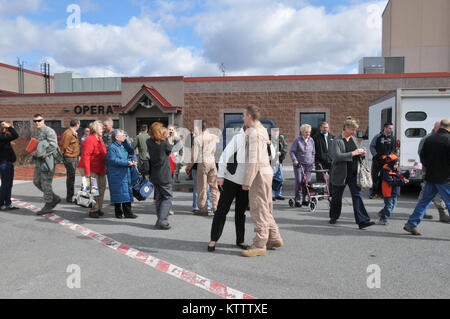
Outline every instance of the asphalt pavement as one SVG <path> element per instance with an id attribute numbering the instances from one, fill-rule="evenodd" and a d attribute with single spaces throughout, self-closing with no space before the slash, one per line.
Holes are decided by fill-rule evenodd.
<path id="1" fill-rule="evenodd" d="M 439 223 L 437 211 L 433 208 L 428 209 L 434 216 L 434 220 L 424 220 L 420 226 L 423 236 L 412 236 L 401 229 L 417 202 L 417 189 L 410 189 L 401 196 L 389 224 L 385 226 L 376 225 L 360 231 L 354 221 L 349 191 L 345 192 L 342 217 L 335 226 L 328 223 L 328 201 L 320 201 L 316 212 L 311 214 L 307 208 L 290 208 L 287 201 L 274 201 L 274 215 L 285 243 L 283 247 L 269 251 L 265 257 L 245 258 L 240 255 L 241 250 L 235 246 L 234 217 L 234 204 L 228 216 L 223 234 L 214 253 L 207 252 L 212 216 L 196 216 L 192 214 L 192 183 L 183 173 L 180 184 L 174 186 L 174 215 L 169 217 L 172 229 L 166 231 L 155 229 L 155 206 L 151 200 L 133 203 L 133 210 L 139 217 L 135 220 L 114 218 L 114 207 L 109 205 L 109 191 L 105 194 L 104 218 L 89 219 L 87 209 L 63 202 L 55 208 L 55 214 L 152 256 L 257 298 L 270 299 L 337 298 L 450 298 L 450 279 L 448 246 L 450 242 L 450 224 Z M 137 298 L 212 299 L 221 297 L 139 262 L 46 218 L 37 216 L 29 210 L 22 208 L 18 210 L 0 212 L 0 287 L 0 298 L 104 298 L 108 299 Z M 16 182 L 13 188 L 13 198 L 42 207 L 42 193 L 33 186 L 32 182 Z M 384 206 L 381 199 L 369 200 L 364 189 L 364 202 L 372 220 L 377 221 L 377 212 Z M 293 194 L 292 168 L 286 167 L 285 173 L 286 183 L 284 194 L 287 198 Z M 67 280 L 71 278 L 70 265 L 75 265 L 79 271 L 79 288 L 69 288 Z M 65 178 L 57 178 L 53 183 L 55 192 L 65 199 Z M 246 240 L 250 244 L 254 235 L 252 222 L 247 211 Z M 77 186 L 82 179 L 77 175 Z"/>

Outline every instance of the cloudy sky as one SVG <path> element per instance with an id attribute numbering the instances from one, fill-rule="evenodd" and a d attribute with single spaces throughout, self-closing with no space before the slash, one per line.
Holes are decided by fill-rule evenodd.
<path id="1" fill-rule="evenodd" d="M 381 15 L 388 0 L 161 0 L 24 0 L 18 1 L 0 0 L 0 62 L 17 66 L 17 57 L 25 62 L 25 68 L 38 71 L 40 63 L 45 61 L 50 63 L 52 72 L 74 71 L 85 76 L 157 76 L 168 75 L 207 76 L 232 75 L 346 74 L 357 73 L 357 61 L 364 56 L 377 56 L 381 54 Z"/>

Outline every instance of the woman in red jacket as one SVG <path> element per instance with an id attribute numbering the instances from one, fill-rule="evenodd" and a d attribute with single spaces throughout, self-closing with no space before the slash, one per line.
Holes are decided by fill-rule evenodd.
<path id="1" fill-rule="evenodd" d="M 103 125 L 101 121 L 95 121 L 90 124 L 90 129 L 91 133 L 87 139 L 83 143 L 82 153 L 78 167 L 84 170 L 82 173 L 86 178 L 93 177 L 97 180 L 99 195 L 95 197 L 96 205 L 90 209 L 89 217 L 94 218 L 105 215 L 102 211 L 104 194 L 106 187 L 106 164 L 105 160 L 106 156 L 106 148 L 102 140 L 103 130 Z"/>

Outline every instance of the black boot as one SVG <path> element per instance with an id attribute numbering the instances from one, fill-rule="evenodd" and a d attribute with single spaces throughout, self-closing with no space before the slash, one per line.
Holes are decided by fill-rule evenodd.
<path id="1" fill-rule="evenodd" d="M 132 213 L 131 208 L 131 203 L 124 203 L 123 202 L 122 207 L 124 214 L 124 218 L 133 219 L 137 218 L 138 216 Z"/>
<path id="2" fill-rule="evenodd" d="M 119 219 L 122 219 L 123 218 L 122 214 L 123 216 L 123 210 L 122 212 L 121 204 L 119 203 L 117 203 L 113 206 L 115 206 L 115 217 Z"/>

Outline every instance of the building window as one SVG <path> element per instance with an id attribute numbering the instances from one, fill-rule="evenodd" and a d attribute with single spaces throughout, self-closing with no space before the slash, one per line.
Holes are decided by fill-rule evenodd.
<path id="1" fill-rule="evenodd" d="M 406 120 L 409 121 L 422 121 L 426 120 L 427 116 L 428 115 L 424 112 L 407 112 L 405 116 Z"/>
<path id="2" fill-rule="evenodd" d="M 53 129 L 56 133 L 59 138 L 63 133 L 66 130 L 62 127 L 61 122 L 61 120 L 47 120 L 46 118 L 45 123 L 45 125 Z"/>
<path id="3" fill-rule="evenodd" d="M 120 128 L 120 124 L 119 120 L 113 120 L 113 127 L 114 129 L 118 129 Z"/>
<path id="4" fill-rule="evenodd" d="M 425 129 L 421 128 L 410 128 L 405 131 L 405 133 L 406 137 L 411 138 L 420 138 L 424 137 L 427 133 Z"/>
<path id="5" fill-rule="evenodd" d="M 89 128 L 90 123 L 94 122 L 94 120 L 80 120 L 80 128 Z"/>
<path id="6" fill-rule="evenodd" d="M 325 112 L 316 112 L 314 113 L 300 113 L 300 127 L 304 124 L 310 124 L 312 128 L 311 132 L 311 136 L 315 135 L 319 130 L 320 128 L 320 124 L 326 119 L 326 115 Z"/>
<path id="7" fill-rule="evenodd" d="M 225 127 L 227 122 L 231 121 L 240 120 L 238 121 L 243 121 L 243 113 L 225 113 L 224 116 L 224 127 Z"/>

